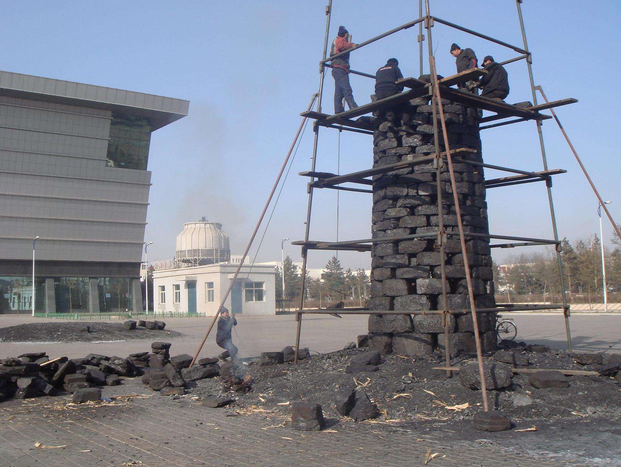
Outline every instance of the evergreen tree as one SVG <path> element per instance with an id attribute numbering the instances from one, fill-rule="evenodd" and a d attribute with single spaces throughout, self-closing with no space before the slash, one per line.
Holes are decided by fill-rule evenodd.
<path id="1" fill-rule="evenodd" d="M 326 296 L 336 301 L 341 300 L 347 295 L 346 288 L 346 277 L 339 260 L 334 255 L 326 265 L 322 274 L 322 280 L 326 290 Z"/>

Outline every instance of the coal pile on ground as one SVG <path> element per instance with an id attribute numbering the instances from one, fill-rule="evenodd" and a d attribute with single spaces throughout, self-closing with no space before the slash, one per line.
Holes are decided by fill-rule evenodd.
<path id="1" fill-rule="evenodd" d="M 236 399 L 234 410 L 252 410 L 265 411 L 284 419 L 289 416 L 291 404 L 302 401 L 320 404 L 327 419 L 343 419 L 338 410 L 339 396 L 353 388 L 357 398 L 367 395 L 380 411 L 375 423 L 395 424 L 416 422 L 440 426 L 459 421 L 471 421 L 476 413 L 482 411 L 482 400 L 477 365 L 472 357 L 452 360 L 452 367 L 462 369 L 447 380 L 446 371 L 434 369 L 445 365 L 440 353 L 415 358 L 386 355 L 363 349 L 351 349 L 328 354 L 314 356 L 297 364 L 279 363 L 271 358 L 272 364 L 261 364 L 262 359 L 243 366 L 252 380 L 252 391 L 245 393 L 228 391 L 221 377 L 197 381 L 190 393 L 201 398 L 216 397 Z M 621 356 L 606 354 L 594 359 L 535 346 L 504 350 L 485 357 L 487 376 L 488 393 L 490 409 L 502 411 L 518 428 L 557 421 L 578 420 L 618 420 L 621 416 Z M 533 374 L 536 369 L 557 370 L 551 374 Z M 472 430 L 472 423 L 467 423 L 465 430 Z M 583 371 L 586 375 L 571 375 Z"/>
<path id="2" fill-rule="evenodd" d="M 158 339 L 164 337 L 174 337 L 181 336 L 178 332 L 160 329 L 148 329 L 140 325 L 131 329 L 125 323 L 91 322 L 45 322 L 43 323 L 32 323 L 0 328 L 0 342 L 84 342 L 107 341 L 118 341 L 138 339 Z"/>

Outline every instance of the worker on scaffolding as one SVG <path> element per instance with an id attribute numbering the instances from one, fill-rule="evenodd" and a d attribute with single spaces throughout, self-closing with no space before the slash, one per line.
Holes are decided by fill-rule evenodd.
<path id="1" fill-rule="evenodd" d="M 377 70 L 376 77 L 375 92 L 377 99 L 382 99 L 402 92 L 404 88 L 403 84 L 396 84 L 397 81 L 403 78 L 402 73 L 398 66 L 399 62 L 396 58 L 390 58 L 384 66 Z"/>
<path id="2" fill-rule="evenodd" d="M 487 72 L 487 75 L 482 76 L 478 86 L 482 89 L 481 97 L 484 97 L 502 101 L 507 97 L 510 91 L 507 72 L 503 66 L 495 62 L 493 57 L 488 55 L 483 59 L 483 66 Z"/>
<path id="3" fill-rule="evenodd" d="M 458 44 L 454 43 L 451 46 L 450 51 L 451 55 L 456 58 L 456 68 L 458 73 L 472 69 L 477 68 L 477 58 L 475 53 L 472 49 L 468 48 L 462 50 Z M 476 84 L 474 81 L 471 80 L 464 83 L 460 83 L 458 86 L 460 89 L 474 94 L 478 94 Z"/>
<path id="4" fill-rule="evenodd" d="M 335 89 L 334 104 L 335 114 L 344 112 L 343 98 L 345 100 L 350 110 L 358 107 L 354 99 L 352 90 L 349 79 L 350 66 L 349 61 L 349 52 L 332 60 L 331 59 L 332 71 L 332 75 L 335 81 Z M 350 36 L 347 30 L 344 26 L 340 26 L 338 32 L 337 38 L 333 41 L 330 54 L 332 56 L 347 50 L 357 45 L 349 41 Z"/>
<path id="5" fill-rule="evenodd" d="M 230 356 L 233 361 L 237 360 L 238 349 L 232 342 L 231 331 L 233 327 L 237 325 L 237 322 L 234 314 L 229 315 L 229 311 L 226 307 L 222 307 L 217 329 L 216 340 L 217 345 L 226 350 L 219 356 L 221 360 L 225 360 Z"/>

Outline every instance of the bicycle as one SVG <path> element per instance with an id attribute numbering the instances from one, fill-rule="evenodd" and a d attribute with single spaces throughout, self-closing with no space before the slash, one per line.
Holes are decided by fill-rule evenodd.
<path id="1" fill-rule="evenodd" d="M 498 343 L 505 341 L 513 341 L 517 334 L 517 327 L 513 321 L 509 319 L 502 319 L 502 315 L 498 314 L 496 316 L 496 326 L 495 330 L 497 337 Z"/>

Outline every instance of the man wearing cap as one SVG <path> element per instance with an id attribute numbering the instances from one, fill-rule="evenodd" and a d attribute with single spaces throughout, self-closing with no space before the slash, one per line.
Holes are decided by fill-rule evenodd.
<path id="1" fill-rule="evenodd" d="M 219 356 L 224 361 L 228 355 L 234 361 L 237 359 L 238 349 L 232 342 L 231 331 L 233 327 L 237 325 L 237 322 L 234 315 L 229 316 L 229 311 L 226 307 L 222 307 L 217 329 L 216 342 L 218 346 L 226 350 Z"/>
<path id="2" fill-rule="evenodd" d="M 477 68 L 477 59 L 476 55 L 472 49 L 468 48 L 462 50 L 458 44 L 454 43 L 451 46 L 450 51 L 451 55 L 456 58 L 456 64 L 457 74 L 467 70 Z M 473 80 L 468 82 L 459 84 L 458 87 L 463 90 L 466 90 L 475 94 L 477 94 L 476 85 Z"/>
<path id="3" fill-rule="evenodd" d="M 396 81 L 403 78 L 403 76 L 398 66 L 398 61 L 396 58 L 392 58 L 387 61 L 386 65 L 377 70 L 376 77 L 375 92 L 377 99 L 382 99 L 399 93 L 403 91 L 404 87 L 403 85 L 397 85 Z"/>
<path id="4" fill-rule="evenodd" d="M 510 90 L 508 80 L 508 75 L 503 66 L 495 62 L 493 57 L 488 55 L 483 59 L 483 66 L 488 73 L 480 79 L 479 86 L 483 89 L 481 96 L 482 97 L 499 100 L 504 100 L 508 95 Z"/>
<path id="5" fill-rule="evenodd" d="M 349 72 L 350 68 L 349 59 L 349 52 L 332 60 L 331 59 L 332 69 L 332 75 L 335 81 L 335 91 L 334 102 L 335 114 L 344 112 L 344 107 L 342 101 L 344 97 L 350 110 L 358 107 L 354 99 L 352 89 L 349 80 Z M 349 41 L 350 36 L 347 30 L 344 26 L 340 26 L 338 32 L 337 38 L 333 41 L 330 54 L 332 56 L 349 49 L 357 45 Z"/>

